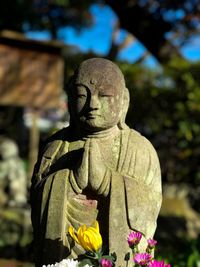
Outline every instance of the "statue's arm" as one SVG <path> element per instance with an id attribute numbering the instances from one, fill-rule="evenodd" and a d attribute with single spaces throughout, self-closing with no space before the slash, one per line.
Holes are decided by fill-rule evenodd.
<path id="1" fill-rule="evenodd" d="M 51 143 L 43 146 L 43 147 L 40 151 L 38 155 L 38 158 L 36 163 L 34 167 L 33 173 L 31 181 L 31 188 L 34 188 L 42 179 L 42 175 L 49 164 L 50 166 L 50 157 L 48 161 L 48 158 L 47 159 L 46 154 L 51 146 Z M 47 160 L 45 160 L 46 158 Z"/>
<path id="2" fill-rule="evenodd" d="M 128 144 L 125 150 L 122 145 L 122 150 L 124 150 L 124 155 L 120 161 L 120 166 L 119 171 L 125 176 L 137 181 L 137 182 L 149 187 L 154 191 L 161 193 L 162 189 L 161 188 L 161 176 L 160 165 L 157 153 L 154 148 L 152 144 L 146 138 L 142 136 L 137 132 L 129 129 L 129 136 L 127 133 Z"/>
<path id="3" fill-rule="evenodd" d="M 156 227 L 156 223 L 157 219 L 160 209 L 162 200 L 161 177 L 160 166 L 157 154 L 151 143 L 145 138 L 141 136 L 137 135 L 138 136 L 131 141 L 128 150 L 126 154 L 124 166 L 122 170 L 126 191 L 127 206 L 128 212 L 128 216 L 130 228 L 140 231 L 148 238 L 153 237 Z"/>
<path id="4" fill-rule="evenodd" d="M 42 148 L 40 153 L 39 154 L 38 159 L 35 165 L 31 182 L 30 193 L 31 214 L 32 220 L 33 228 L 36 229 L 40 223 L 40 218 L 41 208 L 43 189 L 48 178 L 48 174 L 50 166 L 53 164 L 57 155 L 61 145 L 62 145 L 62 141 L 58 140 L 56 140 L 52 142 L 49 142 Z"/>

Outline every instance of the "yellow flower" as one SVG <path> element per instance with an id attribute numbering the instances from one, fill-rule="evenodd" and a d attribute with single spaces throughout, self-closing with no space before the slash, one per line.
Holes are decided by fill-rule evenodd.
<path id="1" fill-rule="evenodd" d="M 79 244 L 87 251 L 91 251 L 96 252 L 102 247 L 102 238 L 99 231 L 99 225 L 97 221 L 95 221 L 94 227 L 87 227 L 86 225 L 80 226 L 76 234 L 72 226 L 69 227 L 69 232 L 72 238 Z"/>

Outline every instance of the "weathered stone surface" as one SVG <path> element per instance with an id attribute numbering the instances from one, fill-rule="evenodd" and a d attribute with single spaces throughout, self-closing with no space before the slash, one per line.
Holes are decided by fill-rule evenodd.
<path id="1" fill-rule="evenodd" d="M 0 136 L 0 207 L 8 206 L 13 207 L 21 207 L 27 204 L 27 179 L 25 170 L 22 159 L 19 157 L 17 144 L 14 141 L 3 136 Z"/>
<path id="2" fill-rule="evenodd" d="M 97 219 L 100 225 L 100 231 L 103 237 L 103 242 L 110 252 L 116 252 L 118 257 L 117 266 L 124 266 L 124 255 L 129 251 L 126 239 L 128 234 L 132 230 L 142 231 L 144 237 L 140 249 L 144 251 L 145 239 L 153 237 L 156 227 L 156 222 L 161 203 L 161 186 L 160 167 L 156 152 L 149 141 L 137 132 L 129 128 L 125 123 L 125 119 L 129 101 L 129 95 L 125 83 L 123 75 L 117 66 L 110 61 L 103 59 L 90 59 L 83 62 L 77 70 L 68 85 L 67 90 L 69 98 L 70 126 L 58 132 L 48 140 L 46 146 L 40 156 L 36 165 L 32 181 L 31 193 L 32 213 L 32 221 L 34 230 L 36 265 L 51 263 L 58 261 L 65 257 L 76 257 L 84 252 L 79 245 L 74 244 L 68 234 L 68 229 L 71 224 L 76 229 L 84 223 L 89 226 Z"/>

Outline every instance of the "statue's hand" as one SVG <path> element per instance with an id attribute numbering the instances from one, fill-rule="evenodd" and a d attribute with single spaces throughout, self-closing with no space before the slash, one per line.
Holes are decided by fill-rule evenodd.
<path id="1" fill-rule="evenodd" d="M 102 157 L 101 152 L 97 141 L 93 138 L 90 139 L 89 150 L 89 167 L 88 171 L 89 179 L 89 183 L 92 189 L 98 190 L 102 182 L 106 172 L 107 168 Z"/>
<path id="2" fill-rule="evenodd" d="M 99 189 L 101 185 L 105 175 L 108 168 L 105 163 L 104 159 L 102 157 L 101 153 L 100 148 L 97 141 L 93 138 L 86 140 L 84 148 L 84 151 L 81 159 L 76 166 L 74 173 L 78 186 L 82 189 L 86 188 L 88 185 L 91 189 L 95 190 Z"/>

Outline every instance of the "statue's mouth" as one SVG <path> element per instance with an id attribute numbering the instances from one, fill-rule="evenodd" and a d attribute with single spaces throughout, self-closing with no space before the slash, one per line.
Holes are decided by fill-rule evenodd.
<path id="1" fill-rule="evenodd" d="M 86 119 L 94 119 L 98 117 L 100 117 L 100 115 L 95 113 L 88 113 L 86 117 Z"/>

